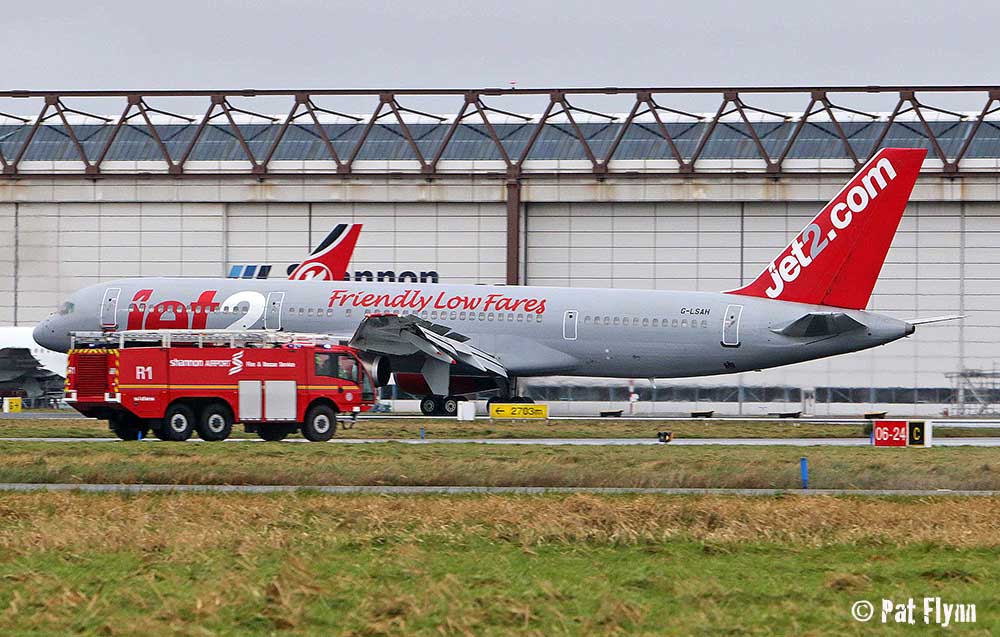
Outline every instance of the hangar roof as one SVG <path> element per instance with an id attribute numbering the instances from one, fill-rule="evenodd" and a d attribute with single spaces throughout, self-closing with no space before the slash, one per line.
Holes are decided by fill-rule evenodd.
<path id="1" fill-rule="evenodd" d="M 927 170 L 1000 172 L 1000 87 L 837 87 L 833 88 L 713 89 L 514 89 L 359 91 L 110 92 L 44 93 L 0 92 L 0 165 L 3 175 L 130 173 L 195 174 L 228 173 L 416 173 L 430 175 L 453 173 L 492 173 L 513 177 L 529 173 L 592 172 L 597 175 L 619 172 L 667 172 L 682 173 L 852 171 L 883 146 L 928 148 Z M 858 92 L 890 97 L 896 107 L 887 112 L 869 112 L 840 103 Z M 807 98 L 808 106 L 798 112 L 780 112 L 753 105 L 748 100 L 762 92 L 773 98 Z M 419 98 L 458 99 L 464 106 L 449 116 L 415 110 L 408 102 Z M 203 116 L 182 116 L 159 107 L 167 98 L 209 99 Z M 273 116 L 249 110 L 246 104 L 260 97 L 294 100 L 290 113 Z M 721 101 L 717 110 L 704 114 L 670 107 L 685 93 Z M 372 113 L 352 115 L 316 100 L 364 98 L 377 102 Z M 923 95 L 967 98 L 964 103 L 987 103 L 980 111 L 956 111 L 926 104 Z M 577 105 L 595 97 L 612 97 L 633 104 L 628 112 L 604 113 Z M 87 101 L 110 99 L 125 104 L 120 116 L 104 116 L 80 110 Z M 494 106 L 529 97 L 534 108 L 545 105 L 541 114 L 521 114 Z M 42 105 L 36 116 L 12 115 L 7 105 L 26 98 Z"/>

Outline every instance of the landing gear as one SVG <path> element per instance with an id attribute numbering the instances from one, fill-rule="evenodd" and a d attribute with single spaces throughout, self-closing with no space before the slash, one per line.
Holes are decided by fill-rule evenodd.
<path id="1" fill-rule="evenodd" d="M 423 398 L 420 403 L 420 408 L 423 415 L 428 416 L 436 415 L 441 416 L 453 417 L 457 415 L 458 408 L 458 404 L 462 399 L 452 396 L 445 397 L 441 396 L 431 395 Z"/>

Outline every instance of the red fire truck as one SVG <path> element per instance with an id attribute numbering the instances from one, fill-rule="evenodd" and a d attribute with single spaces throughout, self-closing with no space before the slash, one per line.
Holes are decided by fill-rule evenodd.
<path id="1" fill-rule="evenodd" d="M 356 350 L 318 336 L 259 331 L 251 332 L 167 330 L 74 334 L 67 369 L 65 400 L 84 415 L 108 420 L 110 428 L 122 439 L 143 438 L 150 430 L 161 440 L 185 441 L 195 432 L 205 441 L 222 441 L 230 435 L 234 422 L 242 422 L 248 432 L 255 432 L 265 440 L 279 440 L 297 431 L 310 441 L 328 441 L 336 431 L 338 414 L 353 414 L 369 410 L 375 402 L 375 385 L 370 372 L 377 369 L 363 360 Z"/>

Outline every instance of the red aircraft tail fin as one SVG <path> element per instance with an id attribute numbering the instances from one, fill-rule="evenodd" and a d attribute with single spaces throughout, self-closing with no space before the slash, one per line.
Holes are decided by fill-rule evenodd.
<path id="1" fill-rule="evenodd" d="M 294 268 L 289 274 L 289 280 L 344 280 L 345 275 L 363 224 L 338 224 L 311 254 L 310 257 Z"/>
<path id="2" fill-rule="evenodd" d="M 882 149 L 864 165 L 854 177 L 762 272 L 752 283 L 728 293 L 795 302 L 858 309 L 866 307 L 926 154 L 926 149 Z"/>

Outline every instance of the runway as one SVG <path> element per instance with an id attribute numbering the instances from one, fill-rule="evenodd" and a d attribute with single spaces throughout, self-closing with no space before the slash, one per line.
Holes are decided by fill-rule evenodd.
<path id="1" fill-rule="evenodd" d="M 330 494 L 375 494 L 398 495 L 463 494 L 519 494 L 528 495 L 585 493 L 596 494 L 717 495 L 763 497 L 782 495 L 815 496 L 938 496 L 993 497 L 1000 496 L 1000 491 L 931 489 L 926 490 L 888 489 L 867 490 L 861 489 L 786 489 L 669 488 L 615 487 L 610 488 L 588 487 L 496 487 L 474 486 L 339 486 L 317 485 L 310 486 L 266 485 L 228 485 L 216 484 L 194 485 L 144 484 L 2 483 L 1 483 L 0 491 L 26 492 L 49 491 L 59 492 L 74 491 L 106 493 L 155 493 L 200 492 L 254 494 L 282 493 L 303 491 Z"/>
<path id="2" fill-rule="evenodd" d="M 869 438 L 732 438 L 676 439 L 668 443 L 660 443 L 654 438 L 585 438 L 571 439 L 547 438 L 532 439 L 474 438 L 409 439 L 372 438 L 366 439 L 334 438 L 326 444 L 366 444 L 395 443 L 413 445 L 456 444 L 508 445 L 519 446 L 736 446 L 784 446 L 807 447 L 822 446 L 859 447 L 872 446 Z M 163 444 L 153 437 L 142 441 L 126 443 L 116 438 L 44 437 L 12 437 L 0 438 L 0 442 L 85 443 Z M 1000 447 L 1000 437 L 979 437 L 975 438 L 935 438 L 934 447 Z M 230 438 L 225 443 L 264 443 L 260 438 Z M 291 438 L 281 442 L 285 443 L 309 443 L 304 438 Z M 188 443 L 204 443 L 199 438 L 191 438 Z"/>

